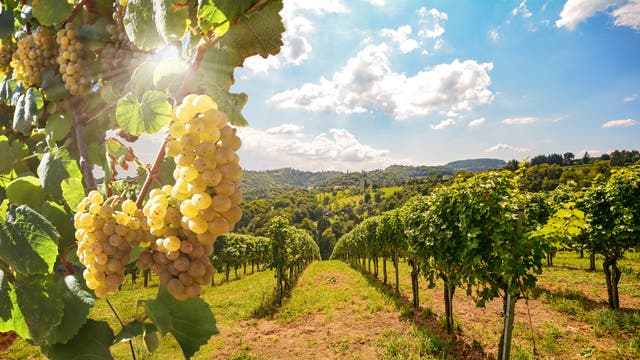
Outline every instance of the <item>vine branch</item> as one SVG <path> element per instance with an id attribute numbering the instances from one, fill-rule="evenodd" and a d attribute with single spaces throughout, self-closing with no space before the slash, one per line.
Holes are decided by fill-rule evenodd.
<path id="1" fill-rule="evenodd" d="M 83 7 L 92 1 L 93 0 L 81 0 L 74 8 L 72 12 L 68 18 L 62 23 L 65 25 L 73 21 L 75 17 L 79 14 Z"/>
<path id="2" fill-rule="evenodd" d="M 92 166 L 88 156 L 88 152 L 84 135 L 85 119 L 79 115 L 75 108 L 73 108 L 72 113 L 76 138 L 76 141 L 79 153 L 79 166 L 82 173 L 85 186 L 89 191 L 96 189 L 96 183 L 92 171 Z"/>
<path id="3" fill-rule="evenodd" d="M 121 319 L 114 307 L 106 296 L 105 299 L 108 305 L 112 311 L 114 315 L 122 327 L 123 329 L 125 326 L 125 324 Z M 136 358 L 132 340 L 131 339 L 127 342 L 129 342 L 129 344 L 133 360 L 137 359 Z"/>
<path id="4" fill-rule="evenodd" d="M 0 173 L 4 173 L 11 169 L 15 166 L 21 162 L 28 160 L 35 157 L 45 155 L 41 153 L 35 153 L 19 159 L 15 160 L 4 168 L 0 169 Z"/>

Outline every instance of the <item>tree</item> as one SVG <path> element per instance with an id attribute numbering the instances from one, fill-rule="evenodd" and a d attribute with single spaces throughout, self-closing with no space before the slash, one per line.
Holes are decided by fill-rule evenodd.
<path id="1" fill-rule="evenodd" d="M 563 154 L 563 160 L 564 164 L 569 165 L 571 164 L 575 157 L 575 155 L 571 152 L 567 152 Z"/>
<path id="2" fill-rule="evenodd" d="M 588 152 L 585 152 L 582 158 L 582 163 L 584 164 L 588 164 L 590 161 L 590 156 Z"/>

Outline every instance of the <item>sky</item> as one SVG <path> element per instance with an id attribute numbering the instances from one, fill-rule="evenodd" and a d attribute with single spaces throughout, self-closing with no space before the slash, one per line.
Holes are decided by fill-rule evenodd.
<path id="1" fill-rule="evenodd" d="M 330 170 L 351 171 L 381 169 L 393 164 L 420 165 L 437 165 L 456 160 L 483 157 L 520 160 L 540 154 L 573 152 L 579 158 L 587 151 L 592 157 L 618 149 L 638 149 L 640 144 L 640 0 L 480 1 L 324 0 L 285 0 L 281 14 L 286 28 L 281 51 L 277 56 L 249 58 L 236 72 L 231 92 L 246 92 L 250 98 L 243 111 L 251 126 L 239 130 L 244 145 L 239 154 L 242 166 L 253 171 L 286 167 L 310 171 Z"/>

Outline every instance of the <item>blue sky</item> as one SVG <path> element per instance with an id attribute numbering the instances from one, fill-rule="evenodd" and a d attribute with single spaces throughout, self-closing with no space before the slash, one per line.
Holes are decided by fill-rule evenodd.
<path id="1" fill-rule="evenodd" d="M 286 0 L 282 14 L 287 30 L 282 51 L 276 57 L 247 59 L 244 68 L 236 70 L 236 81 L 231 91 L 248 93 L 249 99 L 244 112 L 251 125 L 240 130 L 244 145 L 239 155 L 244 167 L 252 170 L 290 167 L 306 170 L 358 170 L 382 168 L 392 164 L 433 165 L 466 158 L 490 157 L 505 159 L 522 159 L 544 153 L 574 152 L 579 157 L 587 150 L 593 157 L 617 149 L 638 149 L 640 140 L 640 0 L 496 1 Z"/>

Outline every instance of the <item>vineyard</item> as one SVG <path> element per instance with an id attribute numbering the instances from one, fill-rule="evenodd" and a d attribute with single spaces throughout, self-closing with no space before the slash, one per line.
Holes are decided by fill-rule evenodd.
<path id="1" fill-rule="evenodd" d="M 244 145 L 238 129 L 249 124 L 242 112 L 249 95 L 231 92 L 236 69 L 252 56 L 267 58 L 282 51 L 284 31 L 282 0 L 150 0 L 39 0 L 27 1 L 7 0 L 0 7 L 0 359 L 164 358 L 233 359 L 362 358 L 412 359 L 427 358 L 640 358 L 640 163 L 635 152 L 619 152 L 574 166 L 572 157 L 560 168 L 562 156 L 536 157 L 531 162 L 509 163 L 499 171 L 474 161 L 475 173 L 449 167 L 389 167 L 387 172 L 360 173 L 275 171 L 282 181 L 266 189 L 267 174 L 245 173 L 238 153 Z M 133 148 L 155 145 L 153 163 L 144 163 Z"/>

